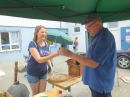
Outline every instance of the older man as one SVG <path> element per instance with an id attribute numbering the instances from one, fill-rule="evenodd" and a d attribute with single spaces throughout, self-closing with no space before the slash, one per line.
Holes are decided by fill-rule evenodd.
<path id="1" fill-rule="evenodd" d="M 80 64 L 84 65 L 84 68 L 82 76 L 82 80 L 85 85 L 88 85 L 91 91 L 92 95 L 92 97 L 112 97 L 111 94 L 114 84 L 115 73 L 116 67 L 116 60 L 117 56 L 116 51 L 116 47 L 115 40 L 113 35 L 108 29 L 103 27 L 103 24 L 100 17 L 97 13 L 92 13 L 88 15 L 85 20 L 82 24 L 84 24 L 86 29 L 89 34 L 93 36 L 93 38 L 90 44 L 89 45 L 87 52 L 86 57 L 81 56 L 72 52 L 71 51 L 64 48 L 60 48 L 59 53 L 60 54 L 70 57 L 75 60 L 79 62 Z"/>

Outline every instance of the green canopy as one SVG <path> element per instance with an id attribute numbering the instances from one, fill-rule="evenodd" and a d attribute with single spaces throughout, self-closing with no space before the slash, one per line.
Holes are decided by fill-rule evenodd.
<path id="1" fill-rule="evenodd" d="M 66 44 L 72 45 L 73 44 L 73 40 L 65 33 L 58 30 L 53 30 L 49 29 L 48 31 L 47 29 L 47 40 L 52 41 L 57 43 Z"/>
<path id="2" fill-rule="evenodd" d="M 115 21 L 126 20 L 130 19 L 130 0 L 0 0 L 0 14 L 3 15 L 7 15 L 12 16 L 29 18 L 40 19 L 48 20 L 61 21 L 79 23 L 81 23 L 88 14 L 89 13 L 94 12 L 98 12 L 99 14 L 102 18 L 103 22 L 110 22 Z"/>

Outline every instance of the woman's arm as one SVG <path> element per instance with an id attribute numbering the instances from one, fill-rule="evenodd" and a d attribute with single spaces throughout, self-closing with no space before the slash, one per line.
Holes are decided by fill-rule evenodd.
<path id="1" fill-rule="evenodd" d="M 47 61 L 47 62 L 50 67 L 52 68 L 52 65 L 50 60 Z"/>
<path id="2" fill-rule="evenodd" d="M 31 54 L 38 63 L 41 63 L 46 62 L 51 59 L 59 55 L 58 52 L 55 53 L 51 55 L 47 56 L 41 57 L 37 49 L 35 48 L 30 48 L 29 50 Z"/>

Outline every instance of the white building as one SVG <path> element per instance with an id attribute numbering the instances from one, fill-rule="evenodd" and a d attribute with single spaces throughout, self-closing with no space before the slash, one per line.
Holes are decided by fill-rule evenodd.
<path id="1" fill-rule="evenodd" d="M 8 35 L 6 36 L 9 36 L 10 47 L 9 50 L 5 50 L 4 51 L 3 46 L 6 48 L 6 46 L 5 45 L 2 45 L 2 41 L 1 39 L 2 35 L 4 36 L 5 34 L 0 34 L 0 62 L 10 61 L 14 60 L 18 60 L 23 59 L 23 54 L 28 54 L 28 43 L 32 40 L 34 32 L 34 29 L 36 25 L 43 25 L 47 28 L 56 29 L 61 29 L 63 32 L 68 33 L 69 36 L 74 40 L 75 37 L 78 37 L 79 43 L 78 53 L 79 52 L 86 52 L 87 40 L 87 35 L 85 31 L 86 31 L 85 27 L 80 25 L 81 24 L 70 23 L 55 21 L 40 20 L 32 19 L 21 18 L 6 16 L 0 16 L 0 32 L 8 32 Z M 122 27 L 130 26 L 130 21 L 119 21 L 121 22 L 105 23 L 104 22 L 104 26 L 107 27 L 108 27 L 115 37 L 116 41 L 117 47 L 118 50 L 122 48 L 121 41 L 121 36 L 122 30 L 121 32 Z M 53 51 L 54 52 L 59 49 L 60 45 L 59 43 L 57 46 L 52 47 Z M 80 27 L 80 31 L 76 32 L 74 30 L 75 27 Z M 69 45 L 68 48 L 68 49 L 73 50 L 73 45 Z M 19 37 L 19 44 L 15 43 L 15 39 L 18 39 Z M 129 32 L 129 28 L 130 27 L 127 27 L 128 31 L 125 32 Z M 15 49 L 15 50 L 12 48 L 18 48 L 17 50 Z M 128 35 L 127 35 L 128 37 L 130 36 Z M 125 36 L 124 36 L 125 38 L 127 37 Z"/>
<path id="2" fill-rule="evenodd" d="M 39 25 L 43 25 L 47 28 L 55 29 L 59 29 L 64 32 L 66 33 L 74 40 L 75 37 L 78 37 L 79 41 L 79 47 L 78 51 L 81 52 L 85 52 L 86 50 L 86 45 L 84 41 L 85 39 L 85 30 L 84 26 L 80 26 L 80 32 L 74 32 L 75 23 L 68 23 L 56 21 L 37 20 L 33 19 L 29 19 L 21 18 L 6 16 L 0 16 L 0 32 L 4 32 L 1 34 L 0 35 L 0 62 L 8 61 L 17 60 L 23 59 L 23 54 L 28 54 L 28 45 L 30 41 L 31 41 L 33 37 L 34 31 L 35 26 Z M 10 45 L 11 46 L 3 45 L 2 46 L 2 42 L 5 40 L 2 41 L 2 37 L 4 37 L 5 36 L 10 36 L 8 37 Z M 53 52 L 57 51 L 59 48 L 61 44 L 57 44 L 57 46 L 52 47 Z M 73 45 L 69 45 L 68 48 L 71 50 L 73 50 Z M 16 43 L 15 41 L 19 40 L 19 43 Z M 7 33 L 5 35 L 5 32 L 9 32 Z M 75 25 L 79 25 L 81 24 L 77 24 Z M 14 49 L 12 48 L 16 48 Z M 17 48 L 17 51 L 16 49 Z"/>
<path id="3" fill-rule="evenodd" d="M 126 21 L 112 22 L 108 23 L 104 23 L 104 26 L 109 28 L 109 29 L 112 33 L 114 36 L 115 37 L 117 50 L 123 49 L 127 49 L 130 48 L 130 20 L 126 20 Z"/>

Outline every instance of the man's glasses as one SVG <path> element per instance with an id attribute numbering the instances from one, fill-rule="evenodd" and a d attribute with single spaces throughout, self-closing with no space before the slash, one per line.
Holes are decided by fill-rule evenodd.
<path id="1" fill-rule="evenodd" d="M 88 29 L 95 23 L 97 22 L 95 21 L 87 27 L 85 26 L 86 29 Z"/>

